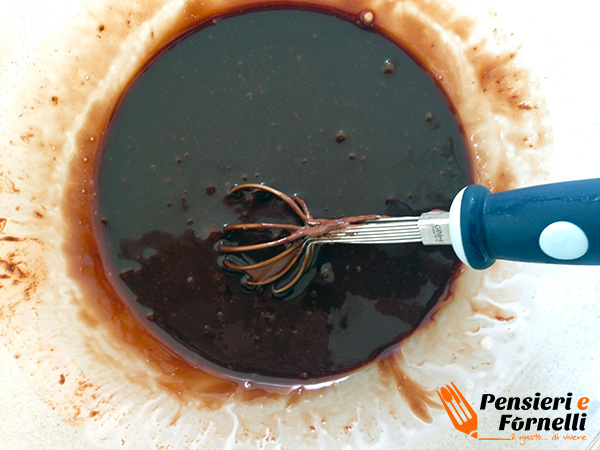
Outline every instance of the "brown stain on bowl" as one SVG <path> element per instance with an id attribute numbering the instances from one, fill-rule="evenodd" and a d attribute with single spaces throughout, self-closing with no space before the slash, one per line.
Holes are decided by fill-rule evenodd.
<path id="1" fill-rule="evenodd" d="M 430 424 L 434 421 L 429 409 L 440 409 L 441 405 L 437 402 L 433 400 L 435 397 L 435 391 L 429 391 L 425 389 L 416 381 L 407 375 L 402 368 L 403 358 L 393 355 L 378 362 L 378 367 L 381 374 L 382 382 L 395 385 L 399 393 L 405 400 L 408 404 L 410 409 L 422 422 Z"/>
<path id="2" fill-rule="evenodd" d="M 0 317 L 9 330 L 19 330 L 45 306 L 37 293 L 60 289 L 61 280 L 48 279 L 54 263 L 64 266 L 73 292 L 66 304 L 75 303 L 78 313 L 75 318 L 85 328 L 113 340 L 128 361 L 118 361 L 91 344 L 87 347 L 94 364 L 109 367 L 134 384 L 150 391 L 157 389 L 182 403 L 214 411 L 229 401 L 278 401 L 285 395 L 287 409 L 305 401 L 317 400 L 318 392 L 295 388 L 244 387 L 241 382 L 191 365 L 164 346 L 138 322 L 124 304 L 102 266 L 93 228 L 94 178 L 103 134 L 121 94 L 137 73 L 161 51 L 200 24 L 233 13 L 269 7 L 287 7 L 329 12 L 380 32 L 401 45 L 432 74 L 455 107 L 471 146 L 476 181 L 498 191 L 524 184 L 544 171 L 538 165 L 549 144 L 548 112 L 532 75 L 519 60 L 519 48 L 511 43 L 511 36 L 498 29 L 480 31 L 476 18 L 466 17 L 445 1 L 422 2 L 414 0 L 391 2 L 317 0 L 312 2 L 268 1 L 191 2 L 179 6 L 159 0 L 95 4 L 66 34 L 52 57 L 43 60 L 33 78 L 39 88 L 24 95 L 7 155 L 17 161 L 10 170 L 0 170 L 0 194 L 9 201 L 0 223 L 0 292 L 11 301 L 0 306 Z M 83 421 L 84 414 L 94 419 L 101 405 L 110 405 L 111 394 L 103 394 L 101 385 L 89 390 L 80 386 L 92 386 L 85 369 L 69 359 L 51 369 L 58 371 L 61 394 L 48 394 L 46 401 L 75 423 Z M 377 363 L 382 385 L 395 386 L 420 421 L 431 423 L 430 409 L 438 407 L 430 389 L 425 389 L 404 372 L 402 359 L 393 354 Z M 37 361 L 49 357 L 51 344 L 40 337 L 21 346 L 19 364 L 35 376 Z M 136 58 L 117 76 L 111 73 L 112 64 L 123 61 L 123 46 L 136 51 Z M 38 179 L 27 177 L 32 164 L 18 161 L 18 152 L 25 150 L 39 154 L 35 169 Z M 489 308 L 485 312 L 493 321 L 510 321 L 513 317 Z M 128 364 L 144 368 L 145 378 L 128 379 Z M 515 175 L 510 162 L 517 155 L 526 171 Z M 46 191 L 33 187 L 47 182 L 62 189 Z M 47 259 L 49 251 L 59 251 L 65 259 Z M 25 199 L 18 195 L 24 190 L 37 192 L 36 196 Z M 62 247 L 56 248 L 52 234 L 62 235 Z M 2 333 L 8 344 L 19 341 L 6 331 Z M 436 327 L 434 313 L 426 326 Z M 52 78 L 44 72 L 52 67 Z"/>

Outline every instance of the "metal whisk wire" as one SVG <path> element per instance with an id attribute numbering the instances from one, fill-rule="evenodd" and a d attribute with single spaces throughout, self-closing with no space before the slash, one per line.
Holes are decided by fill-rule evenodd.
<path id="1" fill-rule="evenodd" d="M 274 293 L 280 293 L 285 291 L 295 284 L 310 265 L 313 259 L 315 238 L 339 226 L 336 221 L 325 221 L 330 223 L 323 224 L 323 221 L 314 219 L 305 202 L 297 194 L 292 198 L 281 192 L 268 186 L 257 184 L 247 183 L 235 187 L 229 192 L 232 194 L 241 190 L 251 189 L 269 193 L 276 196 L 285 202 L 302 221 L 304 225 L 262 223 L 240 224 L 231 224 L 224 227 L 224 232 L 277 229 L 289 232 L 287 236 L 277 239 L 257 244 L 236 246 L 223 243 L 219 244 L 219 250 L 225 254 L 250 252 L 284 245 L 288 246 L 285 250 L 275 256 L 264 261 L 251 264 L 239 264 L 233 261 L 227 255 L 223 264 L 230 269 L 245 272 L 248 276 L 247 285 L 255 286 L 264 285 L 274 282 L 294 270 L 292 278 L 284 285 L 278 288 L 273 288 Z"/>
<path id="2" fill-rule="evenodd" d="M 418 217 L 390 217 L 378 215 L 367 215 L 330 219 L 314 219 L 305 202 L 297 195 L 290 197 L 275 189 L 265 185 L 248 183 L 234 187 L 230 193 L 248 189 L 270 193 L 284 201 L 300 219 L 304 225 L 263 223 L 233 224 L 224 227 L 224 232 L 259 230 L 280 230 L 290 233 L 283 237 L 256 244 L 246 245 L 229 245 L 222 241 L 218 249 L 225 254 L 224 265 L 230 269 L 247 273 L 246 285 L 259 286 L 276 282 L 287 274 L 292 274 L 290 279 L 279 287 L 273 287 L 273 293 L 281 293 L 292 287 L 310 266 L 315 254 L 314 245 L 335 243 L 364 244 L 414 243 L 421 242 L 427 245 L 450 244 L 449 240 L 439 238 L 440 234 L 436 230 L 442 227 L 447 227 L 447 213 L 443 212 L 426 213 Z M 272 248 L 285 245 L 285 250 L 275 256 L 260 262 L 246 264 L 232 261 L 232 254 L 248 252 Z"/>

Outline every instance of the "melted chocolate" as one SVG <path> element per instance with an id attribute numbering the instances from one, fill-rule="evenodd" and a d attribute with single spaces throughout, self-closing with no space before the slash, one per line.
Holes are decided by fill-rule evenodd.
<path id="1" fill-rule="evenodd" d="M 103 264 L 121 274 L 113 278 L 126 302 L 150 332 L 195 365 L 217 367 L 245 378 L 307 380 L 329 378 L 360 367 L 392 347 L 417 328 L 449 281 L 456 259 L 450 250 L 415 246 L 324 246 L 301 281 L 285 298 L 273 297 L 269 288 L 246 289 L 239 274 L 224 272 L 216 247 L 224 222 L 293 222 L 292 213 L 277 200 L 261 196 L 233 198 L 226 195 L 231 185 L 251 179 L 267 183 L 283 191 L 300 193 L 317 217 L 339 217 L 366 213 L 396 215 L 448 207 L 457 190 L 470 182 L 465 140 L 451 107 L 431 77 L 399 47 L 377 34 L 332 16 L 303 11 L 275 10 L 228 17 L 183 38 L 153 61 L 126 92 L 106 132 L 99 174 L 98 237 L 104 242 Z"/>

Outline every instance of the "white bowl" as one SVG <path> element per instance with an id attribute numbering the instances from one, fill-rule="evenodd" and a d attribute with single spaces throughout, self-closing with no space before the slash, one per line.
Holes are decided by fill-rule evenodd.
<path id="1" fill-rule="evenodd" d="M 65 0 L 54 2 L 25 1 L 4 6 L 1 23 L 3 50 L 0 61 L 0 220 L 0 311 L 0 381 L 0 440 L 6 449 L 45 448 L 322 448 L 449 448 L 482 445 L 454 430 L 434 391 L 453 380 L 476 407 L 483 393 L 508 396 L 567 395 L 590 397 L 587 413 L 584 448 L 593 440 L 600 424 L 597 343 L 600 336 L 600 269 L 593 267 L 556 267 L 501 263 L 482 273 L 464 269 L 449 300 L 438 307 L 431 325 L 411 336 L 385 365 L 374 364 L 333 384 L 277 398 L 259 397 L 249 402 L 242 388 L 224 401 L 211 402 L 204 388 L 175 385 L 167 370 L 149 362 L 152 358 L 115 339 L 111 329 L 85 307 L 90 291 L 76 274 L 65 249 L 80 220 L 62 207 L 67 195 L 91 188 L 92 170 L 75 185 L 67 179 L 74 163 L 84 173 L 86 152 L 94 150 L 99 136 L 93 127 L 103 124 L 123 87 L 179 23 L 194 24 L 202 15 L 228 8 L 235 2 L 142 1 L 129 4 L 107 1 L 88 4 L 81 0 Z M 598 46 L 593 15 L 583 1 L 570 2 L 569 8 L 545 2 L 435 1 L 428 3 L 407 0 L 402 2 L 347 2 L 342 7 L 358 13 L 368 4 L 377 24 L 401 40 L 430 67 L 458 109 L 476 157 L 478 182 L 497 190 L 529 184 L 598 176 L 600 153 L 595 149 L 600 137 L 600 125 L 595 111 L 600 95 L 594 87 Z M 511 433 L 497 429 L 502 411 L 479 411 L 479 437 L 509 437 Z M 526 442 L 534 448 L 563 448 L 564 441 Z M 85 257 L 79 261 L 84 272 L 92 267 Z M 535 412 L 525 411 L 522 417 L 535 417 Z"/>

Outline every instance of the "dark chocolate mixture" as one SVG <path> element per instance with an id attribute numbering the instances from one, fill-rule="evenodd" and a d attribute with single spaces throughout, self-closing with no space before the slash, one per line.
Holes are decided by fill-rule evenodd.
<path id="1" fill-rule="evenodd" d="M 194 364 L 223 368 L 243 378 L 310 380 L 335 376 L 367 363 L 410 334 L 432 308 L 452 274 L 456 260 L 451 250 L 416 246 L 324 246 L 301 281 L 283 297 L 274 296 L 268 287 L 250 290 L 241 282 L 241 275 L 223 270 L 216 247 L 224 223 L 268 221 L 282 223 L 294 218 L 284 203 L 269 196 L 229 197 L 230 187 L 246 181 L 263 182 L 285 192 L 300 194 L 316 217 L 336 217 L 364 214 L 407 215 L 435 208 L 447 209 L 455 193 L 471 181 L 463 133 L 453 110 L 433 79 L 399 47 L 378 34 L 331 15 L 289 10 L 270 10 L 239 15 L 216 21 L 185 37 L 154 59 L 126 91 L 105 135 L 99 173 L 98 234 L 104 245 L 103 263 L 128 298 L 124 299 L 151 332 Z"/>

